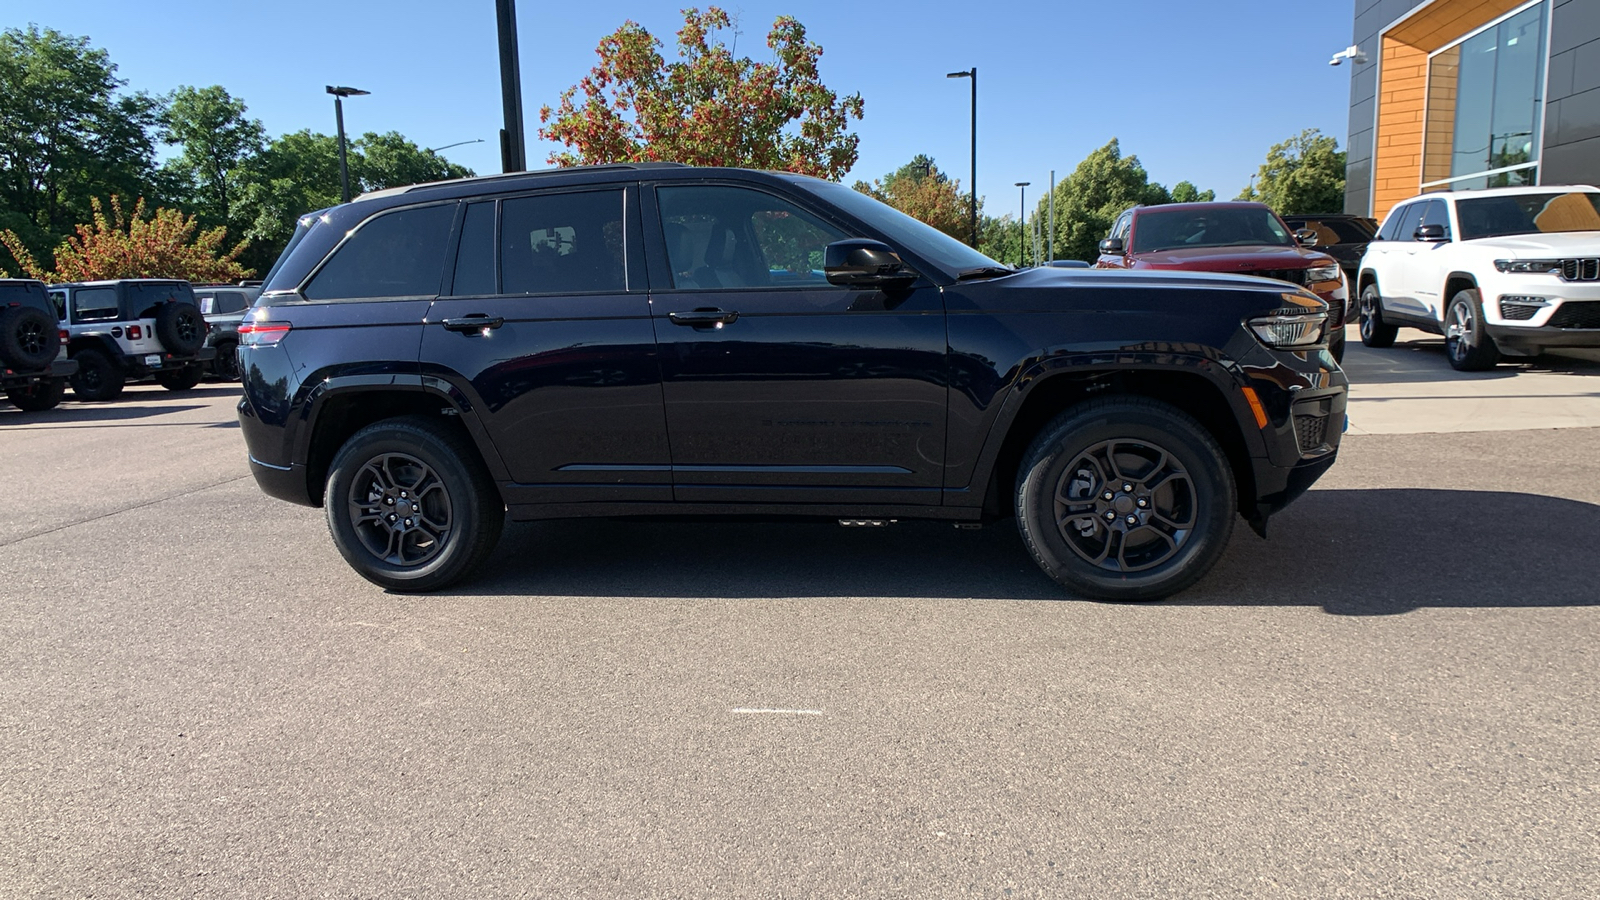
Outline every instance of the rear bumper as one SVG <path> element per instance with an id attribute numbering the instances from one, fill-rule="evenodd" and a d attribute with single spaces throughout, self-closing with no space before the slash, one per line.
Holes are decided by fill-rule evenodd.
<path id="1" fill-rule="evenodd" d="M 121 368 L 131 375 L 147 375 L 162 371 L 172 371 L 196 364 L 207 363 L 215 359 L 218 351 L 213 347 L 203 347 L 191 356 L 179 356 L 166 353 L 132 354 L 123 354 L 119 360 Z"/>
<path id="2" fill-rule="evenodd" d="M 307 491 L 308 482 L 305 467 L 299 464 L 292 464 L 288 466 L 278 466 L 262 462 L 251 456 L 249 460 L 250 471 L 262 491 L 272 497 L 300 505 L 315 506 Z"/>
<path id="3" fill-rule="evenodd" d="M 79 365 L 76 360 L 59 358 L 52 361 L 48 369 L 18 370 L 7 368 L 0 368 L 0 386 L 10 388 L 23 387 L 37 382 L 68 378 L 77 372 Z"/>

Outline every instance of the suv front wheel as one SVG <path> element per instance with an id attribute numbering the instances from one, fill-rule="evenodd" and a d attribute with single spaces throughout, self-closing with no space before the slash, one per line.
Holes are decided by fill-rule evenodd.
<path id="1" fill-rule="evenodd" d="M 401 592 L 429 591 L 447 586 L 482 564 L 497 543 L 504 523 L 505 509 L 491 478 L 465 437 L 427 418 L 409 417 L 378 422 L 357 432 L 341 448 L 331 466 L 324 499 L 330 532 L 341 555 L 361 576 L 385 588 Z"/>
<path id="2" fill-rule="evenodd" d="M 1145 398 L 1108 398 L 1087 403 L 1064 412 L 1036 438 L 1021 467 L 1015 493 L 1016 513 L 1025 543 L 1043 570 L 1072 592 L 1107 600 L 1150 600 L 1163 598 L 1191 586 L 1211 569 L 1227 545 L 1238 507 L 1231 466 L 1215 440 L 1198 421 L 1168 404 Z"/>
<path id="3" fill-rule="evenodd" d="M 1484 325 L 1479 293 L 1475 288 L 1458 292 L 1452 299 L 1445 318 L 1445 338 L 1447 357 L 1452 367 L 1462 371 L 1480 371 L 1492 368 L 1500 362 L 1501 356 L 1497 346 Z"/>

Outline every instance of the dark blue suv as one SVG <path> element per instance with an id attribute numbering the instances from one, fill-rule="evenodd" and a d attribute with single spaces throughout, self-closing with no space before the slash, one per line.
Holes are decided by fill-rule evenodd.
<path id="1" fill-rule="evenodd" d="M 452 583 L 487 558 L 506 519 L 673 515 L 803 516 L 869 522 L 916 518 L 975 523 L 1015 516 L 1028 547 L 1046 572 L 1080 595 L 1138 599 L 1163 597 L 1196 582 L 1220 556 L 1239 514 L 1263 533 L 1268 516 L 1304 491 L 1336 458 L 1348 383 L 1327 350 L 1327 307 L 1311 293 L 1285 284 L 1215 275 L 1152 275 L 1043 268 L 1018 272 L 843 185 L 789 174 L 640 163 L 470 179 L 384 191 L 304 217 L 239 332 L 244 398 L 239 409 L 253 473 L 267 494 L 325 509 L 335 544 L 358 573 L 393 590 L 432 590 Z"/>

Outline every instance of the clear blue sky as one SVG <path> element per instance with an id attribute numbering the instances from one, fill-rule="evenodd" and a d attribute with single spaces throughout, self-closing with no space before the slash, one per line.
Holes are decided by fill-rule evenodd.
<path id="1" fill-rule="evenodd" d="M 777 14 L 794 14 L 823 48 L 822 75 L 829 87 L 865 97 L 860 158 L 850 178 L 882 176 L 922 151 L 965 183 L 969 165 L 969 87 L 946 72 L 979 67 L 979 188 L 993 214 L 1017 209 L 1016 181 L 1032 181 L 1028 196 L 1037 198 L 1053 167 L 1062 178 L 1089 152 L 1114 136 L 1164 185 L 1186 179 L 1229 199 L 1246 184 L 1271 144 L 1313 126 L 1345 143 L 1350 66 L 1329 67 L 1329 56 L 1350 43 L 1353 0 L 1101 0 L 857 3 L 766 0 L 725 4 L 740 19 L 739 53 L 769 59 L 764 36 Z M 348 84 L 373 92 L 346 103 L 346 126 L 352 132 L 397 130 L 427 148 L 480 137 L 486 141 L 443 152 L 481 174 L 498 171 L 501 114 L 493 0 L 278 0 L 268 3 L 183 0 L 63 0 L 0 0 L 0 26 L 35 23 L 89 39 L 109 52 L 130 89 L 162 93 L 182 84 L 222 84 L 274 135 L 304 128 L 331 133 L 335 122 L 325 84 Z M 591 69 L 598 39 L 633 17 L 670 47 L 686 2 L 522 2 L 518 10 L 530 165 L 541 166 L 554 147 L 537 139 L 537 112 Z"/>

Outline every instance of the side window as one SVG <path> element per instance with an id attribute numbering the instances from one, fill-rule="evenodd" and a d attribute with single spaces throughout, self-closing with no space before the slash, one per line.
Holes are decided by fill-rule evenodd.
<path id="1" fill-rule="evenodd" d="M 1452 238 L 1447 207 L 1445 201 L 1436 198 L 1424 204 L 1424 208 L 1419 225 L 1437 224 L 1443 226 L 1446 239 Z"/>
<path id="2" fill-rule="evenodd" d="M 847 235 L 787 201 L 763 192 L 732 186 L 659 187 L 657 194 L 674 287 L 681 289 L 706 289 L 829 285 L 822 270 L 826 245 Z"/>
<path id="3" fill-rule="evenodd" d="M 84 288 L 74 291 L 72 295 L 73 317 L 75 322 L 102 320 L 114 320 L 118 318 L 118 303 L 116 288 Z"/>
<path id="4" fill-rule="evenodd" d="M 303 293 L 312 300 L 400 297 L 430 297 L 438 295 L 443 275 L 443 264 L 456 207 L 455 202 L 384 213 L 366 221 L 345 242 L 314 277 Z"/>
<path id="5" fill-rule="evenodd" d="M 501 201 L 500 238 L 501 294 L 619 292 L 627 290 L 623 217 L 623 190 L 606 190 L 515 198 Z"/>
<path id="6" fill-rule="evenodd" d="M 66 318 L 66 293 L 63 291 L 52 291 L 48 293 L 56 309 L 58 320 L 64 321 Z"/>
<path id="7" fill-rule="evenodd" d="M 1394 232 L 1390 239 L 1398 241 L 1414 241 L 1414 234 L 1421 218 L 1422 204 L 1414 203 L 1406 206 L 1394 214 L 1395 224 Z"/>
<path id="8" fill-rule="evenodd" d="M 1379 240 L 1393 241 L 1402 239 L 1400 229 L 1403 220 L 1412 207 L 1408 206 L 1401 206 L 1391 210 L 1377 236 Z M 1409 236 L 1403 238 L 1409 240 Z"/>
<path id="9" fill-rule="evenodd" d="M 468 204 L 465 214 L 455 268 L 452 294 L 458 296 L 492 295 L 498 293 L 498 287 L 495 266 L 495 201 L 480 201 Z"/>
<path id="10" fill-rule="evenodd" d="M 1109 237 L 1120 239 L 1126 242 L 1127 236 L 1131 226 L 1132 217 L 1131 213 L 1124 213 L 1119 218 L 1114 225 L 1112 233 Z"/>

